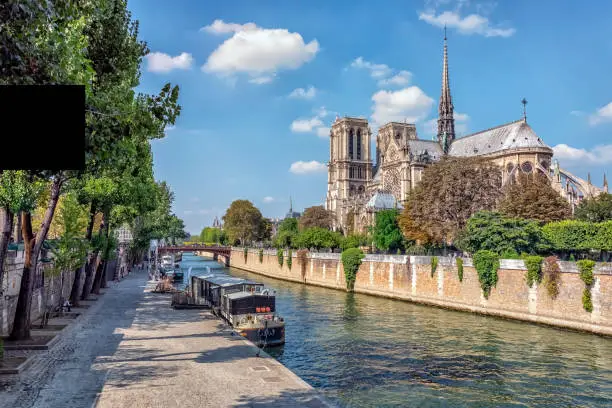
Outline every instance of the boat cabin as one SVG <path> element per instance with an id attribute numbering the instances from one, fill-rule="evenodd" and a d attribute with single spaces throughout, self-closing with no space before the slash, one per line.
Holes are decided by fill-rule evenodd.
<path id="1" fill-rule="evenodd" d="M 220 307 L 224 295 L 238 292 L 261 293 L 264 287 L 263 284 L 248 280 L 224 275 L 208 275 L 204 276 L 196 276 L 192 277 L 192 289 L 194 299 L 202 299 L 206 303 L 213 307 Z"/>
<path id="2" fill-rule="evenodd" d="M 265 290 L 259 293 L 245 292 L 237 292 L 229 294 L 225 298 L 225 310 L 227 310 L 229 315 L 240 315 L 264 313 L 275 313 L 275 296 L 271 293 Z"/>

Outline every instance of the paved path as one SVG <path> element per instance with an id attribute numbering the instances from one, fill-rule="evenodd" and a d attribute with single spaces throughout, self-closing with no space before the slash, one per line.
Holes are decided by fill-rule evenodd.
<path id="1" fill-rule="evenodd" d="M 275 360 L 266 356 L 256 357 L 257 348 L 238 336 L 233 336 L 226 326 L 206 312 L 195 310 L 174 310 L 169 307 L 169 296 L 150 293 L 151 284 L 146 285 L 146 274 L 141 272 L 132 274 L 116 287 L 108 289 L 90 310 L 87 316 L 68 331 L 57 345 L 26 372 L 23 381 L 0 394 L 0 407 L 97 407 L 101 408 L 172 407 L 233 406 L 240 407 L 263 406 L 270 407 L 325 406 L 309 385 Z"/>

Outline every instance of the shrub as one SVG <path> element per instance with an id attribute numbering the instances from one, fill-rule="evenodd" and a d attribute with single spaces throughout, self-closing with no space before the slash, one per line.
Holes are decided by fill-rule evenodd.
<path id="1" fill-rule="evenodd" d="M 306 271 L 308 259 L 307 254 L 308 254 L 308 250 L 302 249 L 297 251 L 297 257 L 300 263 L 301 269 L 302 278 L 305 279 L 306 275 Z"/>
<path id="2" fill-rule="evenodd" d="M 358 248 L 362 246 L 368 246 L 368 237 L 365 235 L 352 234 L 344 237 L 340 240 L 340 246 L 342 250 L 353 248 Z"/>
<path id="3" fill-rule="evenodd" d="M 277 251 L 277 257 L 279 266 L 282 268 L 284 259 L 284 250 L 281 248 L 280 247 Z"/>
<path id="4" fill-rule="evenodd" d="M 539 284 L 542 280 L 542 262 L 543 258 L 539 256 L 524 256 L 524 262 L 527 268 L 526 278 L 527 284 L 530 288 L 535 281 Z"/>
<path id="5" fill-rule="evenodd" d="M 433 277 L 434 273 L 435 273 L 438 265 L 438 261 L 439 261 L 437 256 L 432 256 L 431 259 L 431 277 Z"/>
<path id="6" fill-rule="evenodd" d="M 456 258 L 456 261 L 458 273 L 458 278 L 461 283 L 463 279 L 463 259 L 461 258 Z"/>
<path id="7" fill-rule="evenodd" d="M 521 256 L 513 249 L 509 249 L 511 250 L 505 250 L 501 255 L 501 259 L 510 259 L 508 260 L 517 259 L 521 259 Z"/>
<path id="8" fill-rule="evenodd" d="M 248 248 L 246 247 L 245 246 L 243 250 L 244 258 L 244 262 L 247 263 L 248 253 Z"/>
<path id="9" fill-rule="evenodd" d="M 576 263 L 580 272 L 580 276 L 581 280 L 585 283 L 585 288 L 583 292 L 582 301 L 584 309 L 588 312 L 592 312 L 593 308 L 591 294 L 591 286 L 593 285 L 594 281 L 593 269 L 595 265 L 595 262 L 591 260 L 581 260 Z"/>
<path id="10" fill-rule="evenodd" d="M 415 255 L 425 255 L 426 251 L 426 250 L 423 246 L 417 245 L 413 245 L 406 248 L 406 254 Z"/>
<path id="11" fill-rule="evenodd" d="M 290 248 L 288 251 L 287 260 L 286 262 L 289 269 L 291 270 L 292 264 L 292 251 Z"/>
<path id="12" fill-rule="evenodd" d="M 344 269 L 345 276 L 347 288 L 348 291 L 353 291 L 357 273 L 361 264 L 362 260 L 365 256 L 362 250 L 358 248 L 350 248 L 342 252 L 341 259 Z"/>
<path id="13" fill-rule="evenodd" d="M 559 292 L 559 287 L 560 269 L 557 257 L 553 256 L 545 258 L 543 267 L 544 277 L 544 283 L 548 293 L 551 298 L 554 299 L 556 298 Z"/>
<path id="14" fill-rule="evenodd" d="M 477 271 L 484 297 L 488 298 L 491 288 L 496 285 L 498 278 L 497 270 L 499 269 L 499 263 L 498 254 L 489 250 L 480 250 L 475 253 L 473 258 L 474 266 Z"/>
<path id="15" fill-rule="evenodd" d="M 262 263 L 263 263 L 263 249 L 260 249 L 259 252 L 259 262 Z"/>

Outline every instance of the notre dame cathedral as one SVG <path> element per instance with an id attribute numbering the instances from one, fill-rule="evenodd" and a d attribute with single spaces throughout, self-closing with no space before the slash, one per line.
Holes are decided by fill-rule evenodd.
<path id="1" fill-rule="evenodd" d="M 441 96 L 439 103 L 436 140 L 431 141 L 419 139 L 414 124 L 391 122 L 379 128 L 376 138 L 376 162 L 374 166 L 371 148 L 371 132 L 367 119 L 349 117 L 337 118 L 332 125 L 330 135 L 330 159 L 328 165 L 328 185 L 326 201 L 326 208 L 334 214 L 334 230 L 364 232 L 367 227 L 373 223 L 376 212 L 385 209 L 402 208 L 408 193 L 420 182 L 423 169 L 446 155 L 461 157 L 483 156 L 500 166 L 503 183 L 513 179 L 517 172 L 531 173 L 537 171 L 547 175 L 551 180 L 554 188 L 574 206 L 583 198 L 595 196 L 609 189 L 604 175 L 603 189 L 592 186 L 589 174 L 587 182 L 560 168 L 558 162 L 553 162 L 553 152 L 527 123 L 526 116 L 515 121 L 459 138 L 455 134 L 454 112 L 449 81 L 447 42 L 445 34 L 444 43 Z"/>

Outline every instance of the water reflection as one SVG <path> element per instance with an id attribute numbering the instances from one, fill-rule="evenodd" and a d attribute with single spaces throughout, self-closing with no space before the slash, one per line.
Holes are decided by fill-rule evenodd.
<path id="1" fill-rule="evenodd" d="M 272 355 L 340 406 L 369 407 L 414 406 L 489 407 L 580 407 L 612 406 L 612 339 L 524 323 L 451 311 L 386 299 L 281 281 L 237 270 L 222 269 L 217 263 L 184 254 L 182 267 L 192 266 L 192 275 L 205 272 L 205 265 L 234 275 L 261 281 L 277 290 L 277 309 L 287 320 L 285 346 L 269 350 Z"/>

